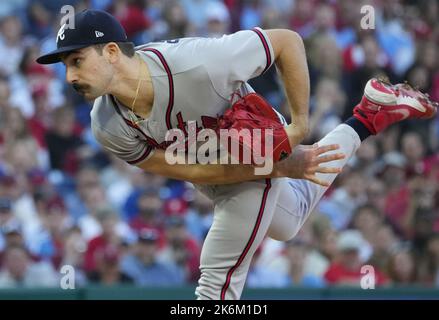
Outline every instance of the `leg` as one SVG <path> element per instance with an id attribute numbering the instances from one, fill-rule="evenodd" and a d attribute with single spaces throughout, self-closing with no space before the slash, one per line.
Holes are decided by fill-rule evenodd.
<path id="1" fill-rule="evenodd" d="M 328 188 L 306 180 L 283 178 L 281 183 L 282 185 L 276 205 L 276 208 L 272 223 L 269 229 L 268 234 L 271 238 L 282 241 L 286 241 L 294 237 L 300 229 L 318 202 Z M 317 143 L 320 145 L 335 144 L 339 144 L 341 149 L 335 152 L 342 152 L 347 156 L 343 159 L 334 161 L 325 165 L 329 167 L 343 167 L 355 153 L 359 147 L 361 142 L 359 137 L 355 130 L 350 126 L 345 124 L 341 124 Z M 338 174 L 320 174 L 319 178 L 332 183 Z"/>
<path id="2" fill-rule="evenodd" d="M 200 267 L 201 275 L 196 292 L 198 299 L 239 299 L 243 289 L 252 256 L 264 238 L 271 222 L 280 188 L 280 179 L 267 179 L 226 186 L 219 186 L 214 195 L 215 210 L 214 221 L 205 240 L 202 250 Z"/>
<path id="3" fill-rule="evenodd" d="M 339 144 L 342 152 L 346 155 L 345 159 L 335 161 L 328 165 L 343 167 L 358 148 L 362 140 L 373 134 L 377 134 L 394 123 L 408 119 L 427 119 L 436 115 L 438 103 L 430 100 L 428 96 L 422 93 L 406 84 L 393 85 L 385 81 L 371 78 L 366 85 L 363 98 L 359 104 L 355 107 L 353 116 L 322 139 L 318 144 Z M 289 240 L 297 233 L 324 193 L 328 189 L 321 186 L 305 180 L 283 179 L 283 187 L 280 192 L 276 211 L 274 215 L 272 224 L 269 229 L 268 235 L 277 240 Z M 337 174 L 326 174 L 319 177 L 332 183 Z"/>

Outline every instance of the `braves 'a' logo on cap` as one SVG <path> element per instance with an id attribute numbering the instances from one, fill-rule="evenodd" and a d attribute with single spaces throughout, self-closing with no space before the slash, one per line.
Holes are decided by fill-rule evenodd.
<path id="1" fill-rule="evenodd" d="M 66 26 L 66 23 L 64 23 L 60 28 L 57 34 L 57 37 L 56 41 L 58 44 L 58 40 L 62 40 L 61 41 L 65 39 L 65 34 L 64 34 Z"/>

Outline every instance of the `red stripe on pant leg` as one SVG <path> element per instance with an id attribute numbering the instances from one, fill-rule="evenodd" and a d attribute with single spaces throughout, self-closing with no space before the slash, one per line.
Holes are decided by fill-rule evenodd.
<path id="1" fill-rule="evenodd" d="M 250 238 L 248 242 L 235 265 L 228 271 L 225 284 L 223 286 L 221 292 L 221 300 L 225 300 L 225 295 L 230 283 L 233 273 L 240 265 L 246 256 L 253 243 L 259 229 L 259 228 L 265 208 L 267 198 L 269 190 L 271 187 L 271 180 L 266 178 L 266 186 L 264 190 L 260 207 L 257 219 Z"/>

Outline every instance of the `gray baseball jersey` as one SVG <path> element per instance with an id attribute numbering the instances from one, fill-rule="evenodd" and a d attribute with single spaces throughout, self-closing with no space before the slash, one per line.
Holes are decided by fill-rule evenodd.
<path id="1" fill-rule="evenodd" d="M 131 164 L 137 164 L 149 158 L 156 148 L 166 148 L 165 135 L 170 128 L 178 128 L 185 132 L 187 121 L 196 121 L 199 128 L 209 128 L 213 121 L 230 106 L 231 95 L 236 91 L 253 91 L 246 81 L 259 75 L 269 68 L 273 62 L 273 50 L 263 30 L 255 29 L 251 31 L 242 31 L 219 38 L 188 38 L 145 45 L 135 48 L 147 64 L 152 78 L 154 93 L 154 102 L 150 116 L 136 126 L 129 119 L 130 110 L 119 103 L 115 97 L 108 95 L 96 99 L 91 114 L 93 132 L 98 141 L 109 151 Z"/>
<path id="2" fill-rule="evenodd" d="M 165 136 L 169 129 L 178 128 L 185 132 L 187 121 L 196 121 L 199 128 L 209 128 L 211 123 L 230 106 L 231 95 L 237 90 L 245 93 L 252 90 L 246 81 L 263 73 L 274 63 L 274 53 L 265 31 L 257 29 L 242 31 L 219 38 L 189 38 L 137 46 L 137 51 L 148 65 L 154 90 L 154 102 L 150 116 L 136 125 L 130 121 L 129 109 L 109 95 L 96 99 L 91 114 L 93 134 L 105 149 L 131 164 L 138 164 L 148 159 L 156 148 L 166 148 Z M 283 178 L 279 179 L 266 179 L 219 186 L 211 186 L 202 190 L 213 200 L 215 207 L 214 221 L 203 245 L 200 264 L 201 275 L 196 292 L 198 299 L 240 299 L 253 254 L 266 235 L 279 240 L 287 240 L 294 236 L 326 189 L 307 181 Z M 342 126 L 323 139 L 325 143 L 338 143 L 347 156 L 345 160 L 335 161 L 328 166 L 342 166 L 359 145 L 359 138 L 350 126 Z M 332 181 L 336 175 L 324 175 L 326 180 Z"/>

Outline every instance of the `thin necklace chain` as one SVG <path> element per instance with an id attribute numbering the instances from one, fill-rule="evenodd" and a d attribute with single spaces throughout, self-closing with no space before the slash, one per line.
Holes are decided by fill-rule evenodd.
<path id="1" fill-rule="evenodd" d="M 137 56 L 139 60 L 140 65 L 139 67 L 139 71 L 137 87 L 135 97 L 131 106 L 131 110 L 134 115 L 135 115 L 137 119 L 131 119 L 133 123 L 134 122 L 136 125 L 143 119 L 141 119 L 136 115 L 135 110 L 135 103 L 136 103 L 140 88 L 141 81 L 142 81 L 141 77 L 141 73 L 143 65 L 144 64 L 141 57 L 139 56 Z"/>

